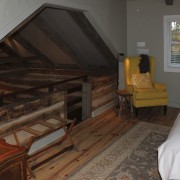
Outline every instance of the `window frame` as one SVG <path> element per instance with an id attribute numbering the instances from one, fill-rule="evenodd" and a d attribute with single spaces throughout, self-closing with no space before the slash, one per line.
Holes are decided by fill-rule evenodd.
<path id="1" fill-rule="evenodd" d="M 180 22 L 180 15 L 167 15 L 169 16 L 164 16 L 164 71 L 167 72 L 180 72 L 180 63 L 179 65 L 173 64 L 170 63 L 169 56 L 171 56 L 171 51 L 170 47 L 171 47 L 170 45 L 171 41 L 169 41 L 169 33 L 170 29 L 169 24 L 171 22 Z"/>

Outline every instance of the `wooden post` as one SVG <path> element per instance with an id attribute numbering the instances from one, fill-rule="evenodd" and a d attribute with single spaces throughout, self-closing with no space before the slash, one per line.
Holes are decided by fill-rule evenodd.
<path id="1" fill-rule="evenodd" d="M 49 86 L 49 92 L 53 92 L 54 90 L 54 86 Z"/>
<path id="2" fill-rule="evenodd" d="M 84 120 L 90 117 L 91 117 L 92 111 L 92 83 L 86 82 L 83 83 L 82 92 L 82 120 Z"/>
<path id="3" fill-rule="evenodd" d="M 67 91 L 64 91 L 64 109 L 63 107 L 64 114 L 64 118 L 67 118 L 67 112 L 68 114 L 67 109 Z"/>
<path id="4" fill-rule="evenodd" d="M 3 106 L 4 105 L 3 94 L 2 92 L 0 95 L 0 106 Z"/>

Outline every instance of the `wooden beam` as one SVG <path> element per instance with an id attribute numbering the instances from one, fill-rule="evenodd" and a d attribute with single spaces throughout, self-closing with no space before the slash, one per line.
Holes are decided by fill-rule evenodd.
<path id="1" fill-rule="evenodd" d="M 23 91 L 16 92 L 7 94 L 4 94 L 3 97 L 10 97 L 14 96 L 13 97 L 19 94 L 33 92 L 31 91 L 42 89 L 51 87 L 63 84 L 64 83 L 77 80 L 82 79 L 84 80 L 82 81 L 86 82 L 87 78 L 87 75 L 82 75 L 84 76 L 80 76 L 69 79 L 64 80 L 52 83 L 46 84 L 44 84 L 40 86 L 27 89 Z"/>
<path id="2" fill-rule="evenodd" d="M 70 70 L 68 69 L 77 70 L 81 70 L 81 69 L 78 64 L 59 64 L 55 66 L 57 67 L 55 68 L 63 69 L 65 69 Z"/>
<path id="3" fill-rule="evenodd" d="M 92 111 L 92 83 L 86 82 L 84 83 L 83 84 L 83 89 L 82 93 L 83 91 L 82 98 L 82 120 L 84 120 L 91 117 Z"/>
<path id="4" fill-rule="evenodd" d="M 42 94 L 33 98 L 29 99 L 24 99 L 24 101 L 19 103 L 15 102 L 16 103 L 8 105 L 1 107 L 0 108 L 0 120 L 9 121 L 7 120 L 12 120 L 21 116 L 30 114 L 34 112 L 44 108 L 49 107 L 52 105 L 54 105 L 62 101 L 63 103 L 64 99 L 64 92 L 52 92 L 54 93 L 50 93 Z M 0 130 L 0 134 L 6 129 L 2 128 Z M 6 95 L 7 94 L 3 95 L 6 96 Z M 7 128 L 9 128 L 8 126 Z"/>
<path id="5" fill-rule="evenodd" d="M 65 75 L 70 76 L 68 75 L 73 76 L 79 76 L 87 73 L 83 72 L 85 71 L 79 70 L 63 69 L 55 69 L 39 68 L 29 68 L 29 72 L 32 73 L 48 74 L 57 75 Z"/>
<path id="6" fill-rule="evenodd" d="M 55 28 L 51 28 L 50 24 L 56 24 L 56 18 L 55 20 L 51 13 L 46 12 L 48 17 L 48 22 L 45 17 L 44 19 L 42 15 L 41 17 L 40 15 L 35 18 L 33 22 L 38 26 L 40 30 L 44 32 L 48 37 L 52 41 L 61 48 L 64 52 L 68 54 L 73 58 L 76 63 L 77 61 L 77 67 L 78 65 L 79 69 L 86 69 L 86 65 L 83 60 L 79 57 L 79 55 L 75 49 L 71 47 L 68 43 L 71 43 L 71 41 L 67 39 L 67 41 L 63 40 L 63 38 L 59 35 L 58 30 L 54 27 Z"/>
<path id="7" fill-rule="evenodd" d="M 25 90 L 25 88 L 17 86 L 15 86 L 11 84 L 5 83 L 7 82 L 0 81 L 0 87 L 1 91 L 5 92 L 6 94 L 7 90 L 9 92 L 21 91 Z"/>
<path id="8" fill-rule="evenodd" d="M 20 56 L 16 53 L 18 52 L 16 51 L 7 44 L 4 42 L 3 41 L 0 45 L 0 46 L 4 53 L 5 52 L 7 54 L 9 55 L 7 56 L 17 56 L 15 57 Z"/>
<path id="9" fill-rule="evenodd" d="M 19 43 L 26 49 L 33 54 L 34 54 L 39 57 L 39 58 L 44 65 L 49 68 L 54 68 L 55 66 L 53 62 L 42 52 L 35 47 L 27 40 L 19 34 L 15 36 L 14 35 L 14 39 Z"/>
<path id="10" fill-rule="evenodd" d="M 173 0 L 165 0 L 167 6 L 168 5 L 173 5 Z"/>
<path id="11" fill-rule="evenodd" d="M 6 57 L 0 58 L 0 65 L 14 63 L 23 62 L 24 61 L 35 60 L 39 59 L 39 57 L 33 56 L 29 57 Z"/>
<path id="12" fill-rule="evenodd" d="M 20 78 L 16 78 L 18 77 L 13 78 L 13 76 L 11 79 L 10 75 L 8 78 L 4 77 L 3 80 L 8 83 L 11 84 L 18 85 L 16 84 L 22 85 L 34 87 L 43 85 L 55 82 L 57 81 L 47 80 L 40 80 L 36 79 L 32 80 L 34 79 L 30 79 L 24 78 L 26 79 Z"/>
<path id="13" fill-rule="evenodd" d="M 3 78 L 3 79 L 9 77 L 11 77 L 13 75 L 18 75 L 25 74 L 29 71 L 26 69 L 13 69 L 11 70 L 6 70 L 0 71 L 0 79 Z"/>
<path id="14" fill-rule="evenodd" d="M 79 26 L 84 33 L 86 34 L 89 39 L 101 53 L 105 58 L 105 59 L 109 65 L 111 67 L 116 70 L 117 70 L 117 64 L 116 59 L 113 54 L 110 50 L 109 48 L 104 41 L 100 36 L 92 25 L 86 17 L 83 12 L 73 11 L 68 11 L 68 12 L 70 15 Z"/>

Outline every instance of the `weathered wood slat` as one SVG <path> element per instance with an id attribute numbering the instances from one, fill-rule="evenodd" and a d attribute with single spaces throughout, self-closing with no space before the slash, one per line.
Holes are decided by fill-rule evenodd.
<path id="1" fill-rule="evenodd" d="M 58 81 L 52 80 L 47 80 L 49 79 L 45 80 L 46 79 L 42 80 L 36 79 L 23 78 L 11 77 L 6 78 L 8 77 L 2 79 L 7 83 L 12 84 L 19 84 L 33 87 L 38 86 L 39 86 L 52 83 L 56 82 Z"/>
<path id="2" fill-rule="evenodd" d="M 7 38 L 2 42 L 1 41 L 1 45 L 0 46 L 1 46 L 1 50 L 9 56 L 14 57 L 18 57 L 19 55 L 15 49 L 14 49 L 10 46 L 9 45 L 7 42 L 8 41 Z"/>
<path id="3" fill-rule="evenodd" d="M 72 70 L 64 69 L 66 70 L 62 69 L 58 69 L 44 68 L 31 68 L 30 67 L 29 72 L 34 73 L 48 74 L 59 75 L 67 75 L 76 76 L 80 76 L 85 74 L 85 72 L 81 70 Z"/>
<path id="4" fill-rule="evenodd" d="M 112 75 L 113 76 L 105 76 L 93 78 L 92 76 L 91 80 L 92 84 L 92 89 L 95 89 L 104 85 L 107 85 L 109 83 L 117 82 L 117 77 Z"/>
<path id="5" fill-rule="evenodd" d="M 103 97 L 103 96 L 112 92 L 115 92 L 117 89 L 117 83 L 116 82 L 112 82 L 112 83 L 107 84 L 93 90 L 92 93 L 92 99 L 97 99 L 95 98 Z"/>
<path id="6" fill-rule="evenodd" d="M 37 110 L 42 108 L 47 107 L 56 103 L 64 100 L 64 93 L 62 92 L 56 92 L 54 93 L 49 93 L 45 95 L 40 96 L 35 98 L 33 98 L 29 101 L 25 101 L 20 103 L 13 103 L 15 104 L 5 106 L 0 108 L 1 115 L 0 120 L 7 121 L 5 120 L 9 120 L 20 117 L 21 116 L 26 115 L 33 112 L 33 111 L 37 111 Z"/>
<path id="7" fill-rule="evenodd" d="M 55 129 L 56 125 L 54 125 L 51 123 L 49 123 L 45 121 L 40 121 L 39 124 L 41 124 L 51 129 Z"/>
<path id="8" fill-rule="evenodd" d="M 19 91 L 24 91 L 29 88 L 31 88 L 31 86 L 27 86 L 18 84 L 11 84 L 6 82 L 2 80 L 0 82 L 0 89 L 14 92 Z"/>
<path id="9" fill-rule="evenodd" d="M 8 77 L 17 76 L 23 75 L 29 71 L 26 69 L 12 69 L 10 70 L 1 70 L 0 75 L 0 79 L 2 79 L 3 77 L 3 79 Z"/>
<path id="10" fill-rule="evenodd" d="M 78 80 L 78 81 L 80 80 L 84 81 L 87 80 L 87 76 L 77 76 L 79 77 L 75 77 L 71 79 L 60 81 L 55 82 L 47 84 L 43 84 L 43 85 L 37 87 L 33 87 L 28 89 L 16 92 L 9 93 L 7 94 L 3 94 L 2 96 L 3 100 L 5 98 L 11 97 L 15 97 L 19 94 L 36 92 L 37 91 L 43 90 L 43 92 L 53 92 L 56 87 L 68 82 L 69 82 L 73 81 L 71 82 Z"/>
<path id="11" fill-rule="evenodd" d="M 68 11 L 68 12 L 70 15 L 79 26 L 83 32 L 84 32 L 94 45 L 101 53 L 105 58 L 105 59 L 110 67 L 111 66 L 114 70 L 117 70 L 117 63 L 116 59 L 113 54 L 108 47 L 101 37 L 96 31 L 95 29 L 84 14 L 83 12 L 73 11 Z"/>
<path id="12" fill-rule="evenodd" d="M 19 33 L 18 36 L 15 37 L 15 40 L 21 44 L 22 44 L 23 47 L 27 49 L 27 50 L 33 54 L 37 55 L 43 64 L 45 64 L 45 67 L 50 67 L 48 68 L 52 67 L 51 68 L 55 67 L 54 63 L 44 54 L 34 46 L 21 35 Z"/>
<path id="13" fill-rule="evenodd" d="M 80 53 L 77 53 L 76 48 L 73 48 L 72 44 L 74 43 L 72 39 L 68 36 L 66 36 L 66 39 L 62 38 L 64 37 L 60 35 L 56 29 L 57 28 L 49 28 L 53 26 L 54 26 L 54 22 L 56 25 L 57 23 L 54 17 L 54 13 L 49 13 L 48 9 L 47 11 L 42 12 L 44 13 L 43 16 L 38 16 L 34 21 L 35 24 L 38 24 L 38 26 L 43 32 L 48 34 L 50 39 L 57 45 L 58 45 L 61 50 L 66 54 L 67 54 L 73 63 L 78 65 L 80 69 L 81 67 L 85 68 L 86 67 L 86 63 L 85 63 L 84 59 L 81 58 Z M 48 16 L 48 22 L 47 20 L 46 16 L 47 18 Z M 79 63 L 76 63 L 77 62 Z"/>
<path id="14" fill-rule="evenodd" d="M 25 61 L 32 61 L 40 58 L 36 57 L 38 56 L 33 56 L 31 57 L 8 57 L 4 58 L 6 57 L 2 58 L 1 56 L 0 61 L 0 65 L 4 64 L 15 63 Z"/>
<path id="15" fill-rule="evenodd" d="M 0 127 L 1 125 L 0 133 L 0 137 L 3 137 L 3 135 L 8 133 L 14 130 L 15 129 L 21 128 L 21 127 L 26 125 L 30 122 L 36 122 L 40 119 L 44 119 L 44 118 L 49 116 L 50 115 L 54 114 L 58 116 L 65 117 L 64 110 L 64 102 L 62 101 L 47 107 L 41 108 L 37 111 L 32 112 L 31 114 L 27 114 L 18 118 L 14 119 L 10 119 L 10 121 L 0 121 Z M 0 111 L 0 114 L 4 114 L 4 112 L 2 111 Z"/>
<path id="16" fill-rule="evenodd" d="M 21 129 L 32 134 L 36 136 L 43 134 L 41 132 L 28 127 L 24 127 Z"/>
<path id="17" fill-rule="evenodd" d="M 104 106 L 109 103 L 113 103 L 111 102 L 115 101 L 116 94 L 115 94 L 117 87 L 117 82 L 116 75 L 109 75 L 107 76 L 103 76 L 95 78 L 92 77 L 91 79 L 92 85 L 92 111 L 96 111 L 95 110 Z"/>
<path id="18" fill-rule="evenodd" d="M 27 76 L 27 78 L 32 79 L 48 79 L 61 80 L 73 78 L 75 76 L 69 75 L 62 75 L 58 74 L 60 75 L 50 74 L 36 73 L 28 73 Z"/>

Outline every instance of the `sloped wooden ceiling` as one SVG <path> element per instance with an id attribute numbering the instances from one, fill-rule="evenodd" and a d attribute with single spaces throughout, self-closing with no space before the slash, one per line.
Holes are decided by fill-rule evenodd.
<path id="1" fill-rule="evenodd" d="M 111 69 L 111 71 L 117 71 L 117 63 L 116 59 L 103 40 L 98 34 L 95 29 L 90 23 L 86 17 L 83 12 L 78 11 L 61 9 L 53 7 L 44 6 L 40 12 L 22 27 L 8 38 L 4 42 L 9 48 L 21 57 L 39 57 L 40 61 L 44 64 L 45 67 L 55 68 L 53 67 L 68 68 L 72 68 L 83 69 L 85 72 L 94 68 L 104 68 Z"/>

